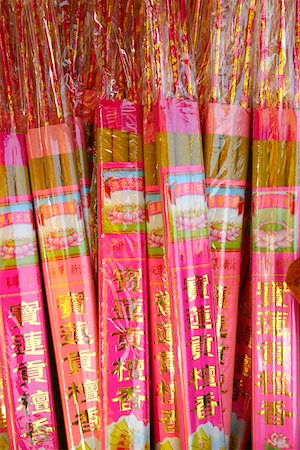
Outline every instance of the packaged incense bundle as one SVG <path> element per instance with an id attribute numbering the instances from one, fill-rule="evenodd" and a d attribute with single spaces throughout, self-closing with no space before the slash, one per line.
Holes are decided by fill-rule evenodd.
<path id="1" fill-rule="evenodd" d="M 206 92 L 211 83 L 210 74 L 210 63 L 209 65 L 212 41 L 211 36 L 211 17 L 214 11 L 215 3 L 214 5 L 214 0 L 190 0 L 191 5 L 188 18 L 189 20 L 188 28 L 191 33 L 191 41 L 193 45 L 193 52 L 195 56 L 196 74 L 196 80 L 199 108 L 200 106 L 200 114 L 202 113 L 202 109 L 204 105 Z"/>
<path id="2" fill-rule="evenodd" d="M 145 124 L 144 143 L 146 212 L 148 263 L 148 273 L 150 330 L 149 336 L 151 356 L 150 372 L 152 384 L 152 410 L 153 436 L 155 448 L 166 446 L 173 450 L 180 450 L 179 431 L 176 404 L 175 371 L 175 352 L 172 328 L 171 301 L 167 276 L 163 220 L 160 187 L 158 182 L 155 164 L 155 140 L 153 118 L 149 114 L 147 123 Z"/>
<path id="3" fill-rule="evenodd" d="M 89 20 L 89 5 L 80 1 L 72 1 L 59 3 L 56 10 L 59 14 L 58 24 L 61 49 L 61 61 L 64 72 L 65 85 L 68 91 L 71 104 L 72 118 L 71 123 L 73 128 L 76 147 L 76 159 L 78 170 L 82 206 L 89 248 L 91 253 L 90 222 L 91 173 L 91 169 L 89 161 L 88 147 L 86 143 L 84 128 L 82 117 L 76 114 L 80 110 L 79 106 L 82 102 L 82 78 L 84 73 L 85 55 L 86 46 L 84 38 L 85 26 L 85 20 L 91 25 L 91 20 Z"/>
<path id="4" fill-rule="evenodd" d="M 83 123 L 88 153 L 88 158 L 91 175 L 94 167 L 96 154 L 95 149 L 95 115 L 98 102 L 100 96 L 103 92 L 104 88 L 102 65 L 106 56 L 104 53 L 106 38 L 106 22 L 108 18 L 105 13 L 106 11 L 106 1 L 96 0 L 93 2 L 86 2 L 84 5 L 84 13 L 81 26 L 79 27 L 80 33 L 79 35 L 81 44 L 77 53 L 77 58 L 80 63 L 78 69 L 79 80 L 76 98 L 76 110 Z"/>
<path id="5" fill-rule="evenodd" d="M 233 387 L 232 417 L 231 424 L 230 443 L 229 448 L 233 450 L 241 450 L 246 449 L 251 430 L 252 376 L 252 327 L 251 304 L 251 280 L 249 270 L 241 291 L 238 310 L 239 324 L 237 331 L 235 358 L 235 367 Z"/>
<path id="6" fill-rule="evenodd" d="M 107 73 L 107 83 L 116 84 L 117 95 L 99 101 L 96 118 L 96 132 L 98 176 L 98 257 L 100 332 L 101 337 L 100 358 L 101 440 L 103 448 L 132 448 L 142 450 L 150 448 L 150 429 L 148 331 L 147 273 L 143 158 L 142 137 L 142 109 L 139 101 L 139 87 L 136 81 L 140 75 L 140 61 L 135 50 L 139 40 L 141 26 L 139 13 L 141 9 L 139 2 L 120 0 L 114 4 L 112 23 L 108 24 L 112 34 L 110 50 L 112 54 L 108 54 L 105 69 Z M 110 73 L 109 65 L 114 54 L 115 65 Z M 125 81 L 125 70 L 129 74 L 131 83 Z M 137 60 L 131 61 L 132 55 L 136 55 Z"/>
<path id="7" fill-rule="evenodd" d="M 204 128 L 204 155 L 209 215 L 210 237 L 212 256 L 215 304 L 217 309 L 217 328 L 220 366 L 222 386 L 222 398 L 225 433 L 228 439 L 230 428 L 236 332 L 242 250 L 242 235 L 244 218 L 250 136 L 250 112 L 249 107 L 250 81 L 250 65 L 252 50 L 254 43 L 254 28 L 257 4 L 257 0 L 247 0 L 223 1 L 215 0 L 210 20 L 212 33 L 209 52 L 210 82 L 206 82 L 204 97 L 206 101 L 203 112 Z"/>
<path id="8" fill-rule="evenodd" d="M 11 12 L 8 5 L 0 4 L 0 78 L 2 88 L 0 92 L 0 109 L 1 123 L 6 122 L 0 129 L 0 171 L 1 175 L 0 198 L 0 314 L 1 404 L 1 433 L 0 442 L 1 448 L 20 448 L 33 449 L 37 447 L 47 449 L 58 448 L 58 442 L 48 347 L 43 295 L 36 240 L 36 234 L 31 193 L 29 179 L 24 135 L 17 134 L 17 130 L 24 131 L 25 119 L 20 112 L 21 106 L 19 96 L 20 80 L 15 77 L 17 52 L 14 40 L 16 33 L 15 23 L 11 21 Z M 9 431 L 9 446 L 7 437 Z"/>
<path id="9" fill-rule="evenodd" d="M 253 194 L 252 217 L 252 297 L 253 317 L 252 321 L 253 351 L 253 425 L 252 432 L 254 449 L 299 448 L 299 364 L 299 307 L 286 282 L 286 275 L 291 262 L 299 256 L 298 229 L 299 225 L 299 117 L 294 95 L 294 81 L 296 91 L 299 87 L 299 79 L 296 72 L 294 76 L 293 49 L 295 24 L 299 19 L 299 9 L 295 9 L 295 2 L 264 0 L 261 5 L 260 20 L 260 40 L 258 60 L 259 72 L 257 76 L 256 97 L 253 124 Z"/>
<path id="10" fill-rule="evenodd" d="M 153 156 L 154 163 L 159 167 L 158 177 L 162 199 L 163 220 L 167 266 L 167 276 L 171 306 L 172 333 L 176 350 L 174 357 L 177 416 L 181 449 L 205 447 L 212 444 L 219 448 L 225 448 L 222 420 L 222 412 L 218 362 L 210 254 L 207 219 L 204 172 L 198 106 L 195 96 L 194 72 L 190 55 L 185 6 L 183 2 L 159 2 L 153 3 L 146 1 L 147 20 L 154 21 L 151 34 L 152 64 L 155 69 L 154 83 L 156 96 L 156 102 L 154 112 L 156 150 Z"/>
<path id="11" fill-rule="evenodd" d="M 149 339 L 151 360 L 150 369 L 150 374 L 152 386 L 152 401 L 153 445 L 157 448 L 168 448 L 172 450 L 177 450 L 181 448 L 179 439 L 178 412 L 176 408 L 175 369 L 175 352 L 172 328 L 171 301 L 167 276 L 164 230 L 159 179 L 159 168 L 157 164 L 154 122 L 154 114 L 151 51 L 151 34 L 156 24 L 151 18 L 150 11 L 147 10 L 147 15 L 145 20 L 144 43 L 144 118 L 143 141 L 145 176 L 146 214 L 148 266 L 149 318 Z"/>
<path id="12" fill-rule="evenodd" d="M 12 448 L 23 448 L 34 449 L 38 444 L 45 448 L 58 448 L 58 443 L 48 348 L 41 278 L 37 250 L 36 235 L 32 201 L 30 189 L 24 136 L 14 133 L 0 133 L 0 167 L 3 182 L 0 199 L 0 312 L 1 336 L 1 361 L 4 379 L 5 396 L 6 400 L 9 432 Z"/>
<path id="13" fill-rule="evenodd" d="M 57 30 L 53 3 L 47 0 L 38 3 L 34 0 L 17 5 L 17 14 L 19 25 L 19 36 L 23 53 L 29 123 L 29 129 L 27 135 L 27 150 L 43 272 L 56 360 L 68 448 L 72 449 L 85 448 L 100 449 L 99 385 L 97 353 L 98 345 L 96 306 L 93 278 L 85 233 L 76 160 L 74 139 L 72 130 L 65 121 L 68 117 L 68 98 L 62 78 L 60 59 L 60 48 L 56 38 Z"/>

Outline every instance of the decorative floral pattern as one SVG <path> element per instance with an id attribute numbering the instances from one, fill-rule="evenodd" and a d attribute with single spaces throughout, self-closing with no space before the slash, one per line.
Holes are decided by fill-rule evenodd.
<path id="1" fill-rule="evenodd" d="M 108 219 L 111 223 L 116 224 L 121 224 L 125 226 L 141 223 L 145 222 L 145 211 L 141 208 L 137 210 L 135 205 L 118 205 L 112 209 L 107 211 Z"/>
<path id="2" fill-rule="evenodd" d="M 44 245 L 46 249 L 51 250 L 65 250 L 69 248 L 76 247 L 84 240 L 82 233 L 78 233 L 72 228 L 65 229 L 61 229 L 57 231 L 50 232 L 48 236 L 44 238 Z"/>
<path id="3" fill-rule="evenodd" d="M 164 236 L 160 233 L 162 233 L 161 230 L 155 230 L 150 234 L 148 236 L 148 245 L 152 248 L 163 248 L 164 246 Z"/>
<path id="4" fill-rule="evenodd" d="M 224 431 L 219 429 L 217 426 L 213 426 L 213 423 L 208 422 L 199 426 L 197 430 L 194 434 L 190 436 L 189 441 L 189 448 L 192 450 L 200 450 L 198 449 L 207 450 L 225 450 L 226 447 L 225 442 L 225 438 Z"/>
<path id="5" fill-rule="evenodd" d="M 288 227 L 286 223 L 282 221 L 272 222 L 264 221 L 260 223 L 258 228 L 254 234 L 254 241 L 257 247 L 270 249 L 270 251 L 274 251 L 278 249 L 289 248 L 293 242 L 293 230 Z"/>
<path id="6" fill-rule="evenodd" d="M 215 222 L 211 224 L 210 231 L 210 236 L 212 241 L 216 241 L 220 243 L 233 242 L 239 238 L 240 236 L 240 228 L 235 226 L 233 223 L 224 224 L 223 222 Z"/>
<path id="7" fill-rule="evenodd" d="M 149 439 L 149 425 L 144 425 L 143 421 L 138 421 L 136 417 L 132 413 L 132 415 L 120 417 L 118 422 L 110 424 L 108 427 L 108 448 L 112 450 L 117 450 L 121 448 L 125 450 L 150 450 Z"/>
<path id="8" fill-rule="evenodd" d="M 275 450 L 284 449 L 289 449 L 290 447 L 290 445 L 288 443 L 288 438 L 284 435 L 281 433 L 273 433 L 269 438 L 266 443 L 265 446 L 265 450 L 270 450 L 277 449 Z"/>
<path id="9" fill-rule="evenodd" d="M 194 232 L 202 228 L 206 228 L 208 221 L 207 223 L 207 218 L 205 214 L 201 211 L 194 210 L 190 210 L 188 211 L 181 211 L 179 215 L 175 218 L 175 226 L 178 230 L 179 231 L 190 231 Z"/>
<path id="10" fill-rule="evenodd" d="M 9 260 L 14 259 L 21 260 L 29 256 L 34 256 L 37 248 L 36 242 L 34 242 L 28 238 L 22 238 L 14 240 L 13 239 L 5 241 L 0 246 L 0 259 L 5 260 Z"/>

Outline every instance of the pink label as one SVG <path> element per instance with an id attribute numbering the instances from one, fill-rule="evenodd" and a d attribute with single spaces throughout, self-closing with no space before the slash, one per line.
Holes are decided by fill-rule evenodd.
<path id="1" fill-rule="evenodd" d="M 250 134 L 250 121 L 251 117 L 250 110 L 246 110 L 240 106 L 236 105 L 218 104 L 213 104 L 211 103 L 205 106 L 206 118 L 204 131 L 206 135 L 236 136 L 248 138 Z"/>
<path id="2" fill-rule="evenodd" d="M 252 293 L 253 315 L 252 323 L 253 333 L 253 379 L 254 386 L 253 395 L 253 445 L 258 450 L 282 448 L 296 449 L 300 446 L 298 428 L 299 418 L 298 399 L 299 389 L 298 360 L 299 344 L 298 340 L 299 332 L 299 307 L 287 286 L 285 279 L 288 268 L 298 253 L 298 225 L 297 216 L 293 216 L 280 200 L 287 190 L 283 187 L 271 192 L 274 197 L 279 197 L 276 208 L 268 205 L 264 208 L 254 209 L 252 233 Z M 259 203 L 258 198 L 270 194 L 269 188 L 262 188 L 254 193 L 255 206 Z M 299 212 L 299 192 L 295 190 L 296 207 Z"/>
<path id="3" fill-rule="evenodd" d="M 253 206 L 254 210 L 262 208 L 264 209 L 269 208 L 275 208 L 288 209 L 291 214 L 295 215 L 295 197 L 293 193 L 288 192 L 276 195 L 272 191 L 271 193 L 267 193 L 263 196 L 258 196 L 253 198 Z"/>
<path id="4" fill-rule="evenodd" d="M 10 133 L 8 134 L 4 133 L 0 133 L 0 166 L 27 166 L 27 160 L 25 144 L 25 137 L 22 135 Z"/>
<path id="5" fill-rule="evenodd" d="M 67 124 L 63 123 L 64 124 L 52 125 L 28 130 L 27 139 L 27 145 L 28 159 L 31 159 L 63 154 L 70 153 L 74 153 L 75 147 L 73 132 L 71 128 Z"/>
<path id="6" fill-rule="evenodd" d="M 72 215 L 76 213 L 76 203 L 74 200 L 70 200 L 72 201 L 62 203 L 58 202 L 53 205 L 45 205 L 40 208 L 39 212 L 40 216 L 40 220 L 44 221 L 47 219 L 55 217 L 58 215 L 62 215 L 64 214 L 68 215 Z"/>
<path id="7" fill-rule="evenodd" d="M 126 100 L 121 101 L 117 100 L 112 101 L 108 100 L 100 100 L 98 104 L 96 115 L 96 124 L 98 128 L 107 129 L 114 129 L 129 133 L 142 134 L 142 110 L 141 106 L 130 102 Z"/>
<path id="8" fill-rule="evenodd" d="M 184 196 L 197 195 L 203 195 L 205 191 L 205 186 L 204 188 L 203 183 L 197 182 L 187 182 L 185 183 L 175 184 L 170 186 L 169 190 L 169 194 L 171 198 L 171 201 L 176 201 L 176 199 Z"/>
<path id="9" fill-rule="evenodd" d="M 208 199 L 208 207 L 211 208 L 222 208 L 239 209 L 239 214 L 242 214 L 244 205 L 243 199 L 241 199 L 241 197 L 237 195 L 232 197 L 228 196 L 221 195 L 217 195 L 215 196 L 209 196 Z"/>
<path id="10" fill-rule="evenodd" d="M 159 202 L 154 202 L 148 205 L 147 206 L 147 211 L 149 216 L 153 216 L 162 214 L 162 208 L 160 200 Z"/>
<path id="11" fill-rule="evenodd" d="M 230 447 L 240 450 L 244 449 L 247 444 L 249 438 L 251 425 L 252 379 L 252 331 L 251 298 L 251 280 L 248 275 L 244 285 L 240 300 L 238 315 L 239 321 L 237 331 L 235 358 L 235 369 L 233 387 L 232 418 L 231 424 Z"/>
<path id="12" fill-rule="evenodd" d="M 150 192 L 146 191 L 147 217 L 148 270 L 149 300 L 150 328 L 151 362 L 150 366 L 152 385 L 152 416 L 154 445 L 169 445 L 170 450 L 176 450 L 180 448 L 178 420 L 176 406 L 175 354 L 172 325 L 171 302 L 168 285 L 164 254 L 163 223 L 159 186 L 156 186 L 156 191 L 152 188 Z"/>
<path id="13" fill-rule="evenodd" d="M 291 110 L 276 109 L 272 110 L 268 109 L 260 109 L 254 111 L 253 120 L 253 138 L 257 141 L 265 141 L 270 140 L 290 142 L 300 142 L 299 133 L 299 115 L 297 111 Z"/>
<path id="14" fill-rule="evenodd" d="M 185 171 L 174 169 L 163 169 L 161 175 L 163 188 L 162 192 L 164 216 L 164 227 L 166 234 L 166 251 L 168 262 L 168 277 L 170 289 L 171 306 L 175 313 L 178 330 L 174 337 L 175 348 L 179 349 L 175 356 L 177 396 L 178 406 L 182 412 L 179 417 L 181 436 L 181 448 L 186 449 L 202 441 L 204 435 L 208 441 L 214 436 L 214 441 L 220 448 L 225 445 L 222 423 L 222 411 L 218 364 L 218 357 L 215 319 L 209 242 L 207 230 L 207 216 L 205 196 L 198 194 L 182 197 L 183 201 L 175 203 L 170 201 L 169 189 L 173 184 L 204 183 L 204 174 L 201 167 L 192 167 Z M 195 219 L 198 226 L 192 226 Z"/>
<path id="15" fill-rule="evenodd" d="M 13 296 L 0 295 L 1 307 L 1 320 L 4 333 L 4 339 L 2 353 L 5 360 L 5 372 L 9 398 L 9 405 L 12 410 L 13 420 L 9 422 L 9 430 L 18 448 L 34 449 L 38 446 L 48 449 L 58 448 L 58 442 L 51 381 L 50 363 L 48 354 L 47 337 L 43 307 L 43 299 L 41 290 L 26 293 L 27 287 L 23 287 L 22 294 Z"/>
<path id="16" fill-rule="evenodd" d="M 198 103 L 194 101 L 181 99 L 160 97 L 155 108 L 155 131 L 158 132 L 177 133 L 199 135 L 200 125 L 199 108 Z"/>
<path id="17" fill-rule="evenodd" d="M 14 448 L 34 448 L 38 445 L 46 449 L 58 448 L 58 438 L 56 430 L 56 420 L 54 408 L 49 356 L 48 352 L 46 324 L 45 319 L 40 269 L 37 263 L 38 259 L 32 207 L 28 200 L 23 202 L 19 200 L 15 203 L 0 205 L 0 264 L 1 268 L 0 273 L 1 349 L 1 360 L 5 382 L 5 395 L 8 400 L 9 430 L 11 440 Z"/>
<path id="18" fill-rule="evenodd" d="M 77 187 L 70 186 L 64 190 L 56 189 L 49 195 L 40 196 L 34 193 L 40 247 L 43 260 L 42 265 L 49 311 L 52 336 L 55 336 L 54 343 L 55 356 L 58 362 L 58 377 L 68 445 L 71 448 L 88 445 L 92 448 L 98 448 L 100 444 L 100 418 L 99 379 L 97 353 L 98 345 L 96 302 L 92 271 L 88 254 L 80 195 Z"/>
<path id="19" fill-rule="evenodd" d="M 99 166 L 99 187 L 98 204 L 102 213 L 99 224 L 99 263 L 100 331 L 102 337 L 101 346 L 101 374 L 100 393 L 103 415 L 101 419 L 102 443 L 106 448 L 117 447 L 147 448 L 150 444 L 149 427 L 150 416 L 149 405 L 149 361 L 147 344 L 148 340 L 147 268 L 146 261 L 145 214 L 144 193 L 138 189 L 138 182 L 144 174 L 139 165 L 123 163 L 116 166 Z M 118 190 L 116 195 L 108 195 L 105 188 L 107 180 L 121 180 L 126 178 L 131 179 L 135 178 L 136 182 L 127 184 L 127 189 Z"/>
<path id="20" fill-rule="evenodd" d="M 235 344 L 240 278 L 242 237 L 245 200 L 245 186 L 236 185 L 232 182 L 223 184 L 219 183 L 215 179 L 215 183 L 211 183 L 207 188 L 209 211 L 210 233 L 215 302 L 217 313 L 217 331 L 222 391 L 222 401 L 225 433 L 229 438 L 230 430 L 234 368 Z"/>
<path id="21" fill-rule="evenodd" d="M 267 277 L 262 274 L 253 276 L 252 290 L 255 301 L 253 305 L 253 348 L 255 349 L 253 363 L 254 396 L 253 401 L 253 426 L 255 431 L 253 444 L 256 449 L 280 448 L 278 440 L 285 442 L 286 448 L 295 449 L 299 448 L 298 427 L 299 420 L 298 409 L 298 398 L 297 394 L 299 390 L 298 371 L 298 305 L 287 287 L 284 276 Z"/>
<path id="22" fill-rule="evenodd" d="M 105 189 L 108 195 L 112 192 L 133 190 L 140 191 L 144 191 L 144 180 L 141 176 L 140 178 L 122 178 L 111 180 L 107 180 L 107 181 L 105 185 Z"/>
<path id="23" fill-rule="evenodd" d="M 18 224 L 33 224 L 33 216 L 28 212 L 13 212 L 9 213 L 0 215 L 0 228 L 6 227 L 15 223 Z"/>
<path id="24" fill-rule="evenodd" d="M 100 400 L 97 353 L 98 346 L 97 333 L 97 318 L 95 308 L 95 297 L 89 255 L 52 261 L 43 262 L 43 269 L 46 286 L 47 299 L 50 306 L 49 310 L 52 335 L 57 337 L 54 342 L 56 358 L 59 363 L 59 368 L 58 372 L 63 409 L 67 428 L 66 433 L 70 448 L 75 448 L 84 443 L 92 448 L 98 448 L 100 444 L 100 419 L 99 414 Z"/>

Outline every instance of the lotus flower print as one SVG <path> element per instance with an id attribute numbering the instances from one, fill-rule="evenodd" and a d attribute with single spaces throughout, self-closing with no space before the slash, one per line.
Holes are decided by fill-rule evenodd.
<path id="1" fill-rule="evenodd" d="M 21 238 L 13 240 L 13 239 L 5 241 L 0 245 L 0 259 L 5 260 L 9 260 L 14 259 L 21 260 L 25 258 L 25 257 L 34 256 L 35 252 L 36 252 L 37 248 L 36 242 L 33 241 L 28 238 Z"/>
<path id="2" fill-rule="evenodd" d="M 206 228 L 207 224 L 207 218 L 205 214 L 201 211 L 192 209 L 192 210 L 185 211 L 181 211 L 179 215 L 175 218 L 175 227 L 176 227 L 178 231 L 190 231 L 194 232 L 200 229 Z"/>
<path id="3" fill-rule="evenodd" d="M 44 245 L 46 249 L 51 250 L 65 250 L 69 248 L 76 247 L 84 240 L 82 234 L 77 232 L 72 228 L 65 229 L 61 229 L 57 231 L 50 232 L 49 235 L 44 238 Z"/>
<path id="4" fill-rule="evenodd" d="M 288 440 L 286 436 L 281 433 L 273 433 L 267 441 L 265 447 L 265 449 L 272 450 L 270 449 L 274 449 L 278 450 L 281 449 L 286 449 L 290 448 L 290 445 L 288 444 Z"/>
<path id="5" fill-rule="evenodd" d="M 150 450 L 149 439 L 149 425 L 145 425 L 143 421 L 138 421 L 134 415 L 130 415 L 128 416 L 123 416 L 119 418 L 118 422 L 112 423 L 108 426 L 108 448 L 112 450 Z"/>
<path id="6" fill-rule="evenodd" d="M 240 228 L 235 226 L 233 223 L 224 224 L 223 222 L 215 222 L 211 224 L 210 231 L 210 236 L 212 240 L 212 241 L 216 241 L 220 243 L 233 242 L 239 238 L 240 234 Z"/>
<path id="7" fill-rule="evenodd" d="M 162 230 L 155 230 L 150 234 L 148 236 L 148 245 L 152 248 L 163 248 L 164 244 L 164 237 L 162 234 Z"/>
<path id="8" fill-rule="evenodd" d="M 254 241 L 257 247 L 270 249 L 268 250 L 273 251 L 279 249 L 288 248 L 292 246 L 293 240 L 293 230 L 289 228 L 286 223 L 282 221 L 272 222 L 266 221 L 260 222 L 260 224 L 254 235 Z"/>
<path id="9" fill-rule="evenodd" d="M 117 205 L 112 209 L 107 211 L 108 219 L 111 223 L 116 224 L 127 226 L 135 224 L 142 223 L 145 221 L 145 210 L 141 208 L 137 209 L 135 205 L 131 205 L 128 204 L 124 205 Z"/>

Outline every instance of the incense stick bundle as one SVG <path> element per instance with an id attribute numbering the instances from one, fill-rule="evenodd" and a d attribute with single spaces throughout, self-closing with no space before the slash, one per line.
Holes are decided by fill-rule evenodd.
<path id="1" fill-rule="evenodd" d="M 156 27 L 156 23 L 150 20 L 151 12 L 146 5 L 146 11 L 144 39 L 144 75 L 143 79 L 144 93 L 144 113 L 143 142 L 145 177 L 146 221 L 147 235 L 149 303 L 149 340 L 151 361 L 150 366 L 150 375 L 153 387 L 152 404 L 153 444 L 155 448 L 168 447 L 173 450 L 181 448 L 179 437 L 179 428 L 178 413 L 176 408 L 175 348 L 172 333 L 172 326 L 171 301 L 167 276 L 167 264 L 165 248 L 164 229 L 159 181 L 159 162 L 157 158 L 158 153 L 156 144 L 153 95 L 151 49 L 151 31 Z M 168 361 L 164 361 L 164 355 L 168 355 Z"/>
<path id="2" fill-rule="evenodd" d="M 66 81 L 66 88 L 68 89 L 71 106 L 72 117 L 71 124 L 74 130 L 74 135 L 76 146 L 76 159 L 78 170 L 81 198 L 87 237 L 90 253 L 92 252 L 90 234 L 90 207 L 91 185 L 91 168 L 89 162 L 89 157 L 82 117 L 77 115 L 81 101 L 82 93 L 82 80 L 85 70 L 85 52 L 87 49 L 84 40 L 84 30 L 85 22 L 88 18 L 89 8 L 85 2 L 80 0 L 74 2 L 58 4 L 59 20 L 59 33 L 62 52 L 62 65 L 64 69 L 64 77 Z"/>
<path id="3" fill-rule="evenodd" d="M 198 106 L 195 96 L 196 90 L 194 71 L 189 49 L 190 47 L 187 30 L 187 17 L 184 2 L 146 2 L 147 13 L 150 21 L 154 20 L 151 32 L 151 51 L 152 65 L 155 69 L 154 78 L 154 87 L 155 109 L 154 107 L 155 156 L 162 199 L 163 220 L 167 266 L 167 278 L 171 307 L 173 346 L 179 349 L 175 356 L 175 389 L 176 403 L 178 413 L 180 448 L 200 447 L 213 440 L 221 449 L 225 445 L 222 422 L 222 413 L 216 340 L 209 243 L 207 227 L 207 213 L 205 197 L 204 172 Z M 204 381 L 206 370 L 211 370 L 212 379 Z M 204 403 L 209 407 L 203 408 Z M 206 349 L 209 344 L 209 353 Z"/>
<path id="4" fill-rule="evenodd" d="M 97 354 L 98 343 L 96 305 L 94 285 L 84 226 L 77 167 L 73 131 L 66 123 L 70 115 L 68 95 L 62 77 L 60 49 L 54 3 L 47 0 L 38 3 L 34 0 L 29 0 L 17 5 L 20 41 L 24 52 L 24 60 L 30 61 L 25 66 L 26 72 L 27 98 L 28 108 L 32 110 L 37 109 L 38 113 L 31 118 L 27 135 L 27 150 L 38 231 L 39 243 L 56 360 L 57 360 L 59 383 L 68 447 L 73 449 L 80 447 L 100 448 L 99 387 L 99 380 Z"/>
<path id="5" fill-rule="evenodd" d="M 167 276 L 167 264 L 165 248 L 164 230 L 160 189 L 158 182 L 159 172 L 156 162 L 156 150 L 154 128 L 154 118 L 152 113 L 147 111 L 147 121 L 144 125 L 144 145 L 146 209 L 147 227 L 148 262 L 149 308 L 149 315 L 151 319 L 149 324 L 150 330 L 149 336 L 151 360 L 150 371 L 154 394 L 152 398 L 153 439 L 155 446 L 168 446 L 173 450 L 180 449 L 178 412 L 176 406 L 175 349 L 171 326 L 172 322 L 171 301 Z M 168 355 L 168 363 L 163 359 L 164 355 Z"/>
<path id="6" fill-rule="evenodd" d="M 4 386 L 7 408 L 9 433 L 12 445 L 16 448 L 21 445 L 32 449 L 43 442 L 54 447 L 59 446 L 56 424 L 48 348 L 46 324 L 42 286 L 38 259 L 32 200 L 28 180 L 28 171 L 24 135 L 0 133 L 1 166 L 5 182 L 1 193 L 0 208 L 0 219 L 1 223 L 0 234 L 0 298 L 1 348 L 1 361 L 5 382 Z"/>
<path id="7" fill-rule="evenodd" d="M 235 347 L 242 249 L 242 235 L 250 140 L 250 119 L 249 100 L 251 87 L 250 70 L 250 62 L 255 44 L 255 21 L 257 4 L 256 0 L 240 1 L 215 0 L 209 15 L 210 29 L 214 30 L 210 38 L 209 51 L 209 70 L 211 83 L 206 83 L 202 90 L 206 104 L 203 110 L 204 122 L 204 154 L 210 226 L 210 237 L 212 254 L 215 303 L 217 310 L 217 321 L 218 347 L 224 350 L 220 364 L 222 387 L 223 415 L 225 424 L 225 435 L 229 438 L 230 430 L 232 395 L 233 386 Z M 199 74 L 205 70 L 199 60 Z"/>
<path id="8" fill-rule="evenodd" d="M 107 22 L 105 40 L 110 43 L 104 64 L 106 98 L 99 101 L 96 114 L 97 158 L 97 197 L 99 309 L 101 344 L 100 348 L 101 374 L 100 382 L 101 412 L 101 442 L 105 448 L 150 448 L 150 409 L 149 386 L 147 269 L 146 249 L 144 183 L 142 128 L 142 110 L 139 102 L 140 94 L 137 80 L 141 78 L 141 62 L 132 55 L 138 55 L 135 48 L 139 40 L 141 19 L 139 15 L 141 2 L 119 0 L 113 4 L 109 2 L 112 13 L 106 18 Z"/>
<path id="9" fill-rule="evenodd" d="M 299 83 L 296 73 L 291 73 L 294 57 L 293 48 L 286 43 L 295 41 L 295 3 L 283 1 L 277 2 L 266 0 L 261 4 L 260 37 L 259 53 L 257 63 L 260 68 L 257 79 L 253 125 L 253 193 L 252 256 L 253 354 L 253 446 L 258 449 L 277 447 L 279 435 L 285 445 L 296 449 L 299 445 L 299 433 L 297 427 L 299 419 L 299 410 L 295 400 L 299 394 L 299 375 L 297 365 L 299 350 L 298 336 L 299 330 L 299 312 L 297 303 L 285 281 L 289 266 L 299 256 L 298 239 L 298 216 L 299 212 L 296 201 L 299 181 L 299 126 L 298 111 L 293 110 L 294 96 L 293 83 Z M 276 380 L 283 380 L 279 385 Z"/>
<path id="10" fill-rule="evenodd" d="M 0 61 L 5 77 L 1 79 L 1 84 L 4 88 L 0 96 L 0 105 L 9 105 L 9 114 L 6 118 L 7 123 L 4 129 L 0 129 L 0 171 L 1 175 L 0 204 L 0 284 L 1 364 L 1 447 L 10 448 L 6 437 L 8 431 L 11 448 L 22 447 L 32 449 L 43 443 L 55 448 L 59 445 L 48 347 L 46 323 L 41 277 L 38 258 L 32 200 L 29 179 L 24 136 L 16 133 L 19 129 L 23 130 L 25 118 L 20 112 L 21 102 L 17 95 L 16 82 L 11 71 L 16 69 L 17 55 L 12 56 L 11 45 L 7 38 L 10 33 L 12 42 L 17 30 L 11 27 L 11 12 L 7 5 L 0 4 L 1 17 L 0 26 Z"/>

